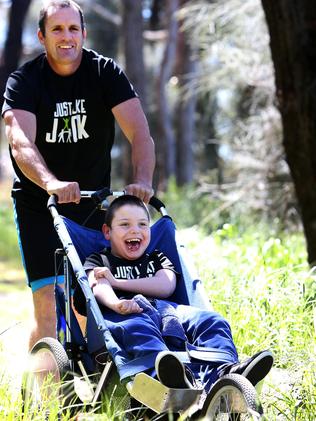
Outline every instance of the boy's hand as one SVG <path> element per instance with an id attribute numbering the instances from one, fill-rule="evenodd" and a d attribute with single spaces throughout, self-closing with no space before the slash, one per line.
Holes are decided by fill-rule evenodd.
<path id="1" fill-rule="evenodd" d="M 125 299 L 121 299 L 118 303 L 113 306 L 113 310 L 118 313 L 124 315 L 135 313 L 141 313 L 143 310 L 137 303 L 134 299 L 129 300 Z"/>
<path id="2" fill-rule="evenodd" d="M 95 279 L 100 279 L 104 278 L 108 280 L 111 284 L 111 280 L 115 280 L 115 279 L 111 272 L 109 268 L 105 267 L 96 267 L 92 270 L 94 270 L 94 275 Z"/>

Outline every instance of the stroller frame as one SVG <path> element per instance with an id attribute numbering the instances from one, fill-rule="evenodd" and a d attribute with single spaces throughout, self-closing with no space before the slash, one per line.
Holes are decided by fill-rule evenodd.
<path id="1" fill-rule="evenodd" d="M 46 349 L 56 361 L 56 366 L 60 372 L 60 379 L 64 377 L 69 380 L 77 396 L 83 404 L 95 408 L 99 400 L 101 393 L 105 388 L 114 367 L 114 363 L 106 350 L 112 339 L 111 334 L 107 327 L 101 311 L 92 292 L 78 252 L 70 235 L 66 219 L 58 213 L 55 196 L 50 196 L 47 206 L 52 216 L 55 229 L 64 248 L 55 250 L 55 267 L 58 255 L 63 257 L 63 270 L 65 285 L 64 290 L 57 286 L 57 269 L 55 286 L 56 296 L 56 310 L 61 307 L 58 300 L 62 299 L 65 335 L 64 341 L 51 338 L 44 338 L 35 344 L 31 352 L 35 357 L 41 349 Z M 217 381 L 207 396 L 202 388 L 198 389 L 174 389 L 166 387 L 157 380 L 144 373 L 138 373 L 126 386 L 129 395 L 156 413 L 179 413 L 186 417 L 204 416 L 206 420 L 213 420 L 224 411 L 231 414 L 229 419 L 240 419 L 238 414 L 246 412 L 259 415 L 252 419 L 261 419 L 263 411 L 255 390 L 248 380 L 239 375 L 227 375 Z M 175 232 L 175 242 L 178 259 L 177 263 L 181 268 L 184 293 L 177 302 L 196 306 L 206 310 L 210 308 L 201 282 L 198 278 L 194 266 L 184 248 L 179 242 Z M 72 284 L 73 274 L 82 290 L 86 300 L 88 331 L 93 340 L 84 337 L 82 333 L 72 307 Z M 125 192 L 114 192 L 106 188 L 95 192 L 81 191 L 81 198 L 91 198 L 99 208 L 103 209 L 107 196 L 119 196 Z M 163 216 L 172 222 L 163 203 L 156 198 L 152 198 L 150 204 Z M 189 355 L 185 352 L 177 352 L 183 362 L 190 362 Z M 100 368 L 100 357 L 106 357 L 101 363 L 103 367 L 100 373 L 95 372 L 96 367 Z M 61 368 L 56 353 L 63 354 L 63 363 Z M 24 398 L 31 395 L 32 382 L 26 388 L 27 392 Z M 93 381 L 96 373 L 98 378 L 97 383 Z"/>

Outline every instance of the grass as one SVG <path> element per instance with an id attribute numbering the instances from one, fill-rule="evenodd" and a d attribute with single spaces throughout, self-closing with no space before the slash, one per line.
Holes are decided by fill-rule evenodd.
<path id="1" fill-rule="evenodd" d="M 315 420 L 316 416 L 315 325 L 316 321 L 315 300 L 315 273 L 307 266 L 304 240 L 301 234 L 285 234 L 281 237 L 272 236 L 266 226 L 258 229 L 251 228 L 240 236 L 236 226 L 225 224 L 222 229 L 216 231 L 210 236 L 206 237 L 194 229 L 185 230 L 182 234 L 187 238 L 195 260 L 214 309 L 225 316 L 230 322 L 234 336 L 234 340 L 241 357 L 249 356 L 261 349 L 270 348 L 275 356 L 275 368 L 265 383 L 263 398 L 268 420 Z"/>
<path id="2" fill-rule="evenodd" d="M 15 227 L 13 219 L 13 211 L 11 203 L 1 203 L 0 212 L 0 239 L 1 237 L 0 246 L 0 255 L 2 261 L 12 261 L 17 263 L 19 260 L 18 248 L 17 243 L 17 236 Z"/>
<path id="3" fill-rule="evenodd" d="M 304 239 L 300 233 L 287 233 L 277 234 L 273 228 L 265 225 L 250 226 L 241 230 L 234 224 L 217 224 L 221 227 L 208 235 L 195 227 L 180 230 L 179 233 L 190 251 L 211 302 L 212 307 L 227 318 L 231 325 L 236 345 L 241 359 L 265 348 L 271 349 L 275 356 L 275 367 L 264 383 L 261 396 L 268 421 L 304 421 L 316 419 L 316 347 L 315 336 L 316 318 L 315 301 L 316 297 L 315 274 L 307 265 Z M 0 336 L 0 419 L 12 420 L 45 419 L 43 413 L 23 417 L 19 389 L 19 378 L 23 364 L 19 354 L 26 342 L 20 342 L 16 349 L 12 349 L 11 342 L 24 336 L 30 312 L 28 292 L 9 270 L 7 272 L 5 286 L 1 284 L 0 293 L 1 303 L 3 310 L 0 319 L 1 328 L 11 328 Z M 1 264 L 13 271 L 20 270 L 15 231 L 13 226 L 11 209 L 9 205 L 1 206 L 0 241 Z M 125 419 L 119 409 L 107 405 L 108 410 L 104 414 L 102 420 Z M 56 412 L 52 411 L 49 419 L 56 419 Z M 72 418 L 66 414 L 61 418 L 66 420 Z"/>

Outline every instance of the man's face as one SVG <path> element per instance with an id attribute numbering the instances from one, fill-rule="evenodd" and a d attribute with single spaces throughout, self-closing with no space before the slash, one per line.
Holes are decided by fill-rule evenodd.
<path id="1" fill-rule="evenodd" d="M 150 241 L 150 230 L 148 217 L 144 209 L 138 206 L 126 204 L 118 209 L 116 211 L 110 228 L 104 224 L 103 228 L 103 232 L 107 240 L 110 240 L 112 253 L 116 256 L 129 260 L 133 260 L 137 259 L 143 255 Z"/>
<path id="2" fill-rule="evenodd" d="M 86 36 L 86 31 L 82 30 L 80 16 L 78 10 L 71 7 L 63 8 L 56 8 L 52 6 L 48 8 L 46 21 L 45 22 L 45 37 L 39 29 L 38 33 L 38 37 L 41 43 L 45 48 L 48 61 L 51 66 L 56 73 L 63 75 L 71 74 L 79 67 L 81 60 L 83 43 Z"/>

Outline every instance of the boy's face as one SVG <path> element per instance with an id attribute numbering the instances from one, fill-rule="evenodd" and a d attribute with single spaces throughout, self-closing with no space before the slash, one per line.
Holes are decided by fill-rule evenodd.
<path id="1" fill-rule="evenodd" d="M 111 248 L 112 252 L 115 256 L 129 260 L 133 260 L 137 259 L 143 255 L 150 241 L 150 232 L 149 221 L 145 210 L 138 206 L 134 205 L 125 205 L 116 210 L 112 221 L 111 228 L 104 224 L 102 229 L 106 239 L 111 241 Z"/>

